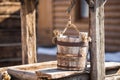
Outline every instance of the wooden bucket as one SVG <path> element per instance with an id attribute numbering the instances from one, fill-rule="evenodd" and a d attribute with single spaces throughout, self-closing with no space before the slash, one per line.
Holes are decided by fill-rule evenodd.
<path id="1" fill-rule="evenodd" d="M 88 51 L 88 41 L 89 43 L 88 38 L 88 34 L 85 32 L 79 32 L 79 36 L 69 36 L 63 35 L 57 36 L 57 42 L 56 40 L 57 48 L 57 65 L 58 69 L 69 70 L 84 70 L 86 66 L 87 55 Z"/>

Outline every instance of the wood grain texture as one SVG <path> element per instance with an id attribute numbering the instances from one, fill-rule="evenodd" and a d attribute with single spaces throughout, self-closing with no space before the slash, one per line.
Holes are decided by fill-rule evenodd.
<path id="1" fill-rule="evenodd" d="M 115 75 L 110 75 L 106 76 L 105 80 L 120 80 L 120 74 L 113 74 Z"/>
<path id="2" fill-rule="evenodd" d="M 37 71 L 36 72 L 36 73 L 38 77 L 38 79 L 43 80 L 46 78 L 46 79 L 51 80 L 90 80 L 89 75 L 90 77 L 89 71 L 90 67 L 89 66 L 91 65 L 88 65 L 87 69 L 88 71 L 83 72 L 85 71 L 74 71 L 62 70 L 58 69 L 55 67 L 41 69 Z M 120 72 L 118 75 L 118 72 L 117 72 L 120 67 L 120 63 L 108 62 L 107 61 L 105 65 L 107 76 L 104 77 L 106 77 L 105 80 L 109 80 L 110 78 L 108 77 L 115 77 L 115 78 L 119 77 Z M 116 80 L 118 79 L 113 79 Z"/>
<path id="3" fill-rule="evenodd" d="M 50 76 L 55 75 L 56 73 L 57 77 L 55 78 L 59 77 L 61 79 L 56 79 L 57 80 L 81 80 L 79 79 L 84 80 L 89 80 L 89 74 L 87 73 L 82 72 L 78 71 L 79 72 L 75 71 L 69 71 L 59 70 L 57 68 L 57 61 L 47 61 L 49 62 L 36 63 L 32 64 L 28 64 L 16 66 L 6 67 L 0 68 L 0 78 L 1 80 L 1 75 L 3 72 L 8 70 L 9 69 L 8 73 L 11 75 L 12 75 L 14 76 L 12 77 L 16 77 L 17 74 L 18 78 L 17 76 L 17 79 L 13 78 L 12 80 L 18 80 L 21 78 L 23 79 L 21 80 L 26 79 L 31 80 L 27 78 L 30 78 L 28 77 L 24 77 L 26 75 L 28 75 L 28 76 L 32 74 L 34 75 L 35 73 L 33 72 L 38 72 L 37 75 L 38 79 L 41 79 L 43 77 L 44 79 L 44 76 L 40 76 L 44 74 L 42 73 L 45 72 L 44 75 L 48 75 Z M 118 74 L 120 74 L 118 69 L 120 68 L 120 63 L 110 62 L 106 62 L 105 65 L 107 75 L 106 78 L 110 76 L 115 77 L 120 75 Z M 55 71 L 53 72 L 51 72 L 50 74 L 50 72 L 53 68 L 58 70 L 53 70 Z M 22 77 L 18 77 L 22 74 L 24 74 L 24 76 Z M 89 72 L 90 65 L 88 65 L 88 69 L 87 69 Z M 60 75 L 58 75 L 57 74 L 60 74 L 61 73 L 63 73 Z M 76 74 L 73 73 L 78 73 L 78 75 Z M 15 75 L 12 74 L 14 74 L 15 71 Z M 68 74 L 65 73 L 68 72 Z M 66 75 L 62 75 L 63 74 L 65 74 Z M 54 76 L 53 76 L 54 78 L 56 77 Z M 46 69 L 46 73 L 45 71 Z M 22 73 L 20 74 L 18 73 Z M 11 72 L 12 71 L 14 72 Z M 48 73 L 49 72 L 49 75 Z M 39 74 L 40 73 L 42 74 Z M 73 75 L 70 75 L 71 74 Z M 60 77 L 61 76 L 61 78 Z"/>
<path id="4" fill-rule="evenodd" d="M 27 1 L 29 0 L 25 0 L 24 2 L 25 3 L 21 5 L 21 19 L 22 33 L 22 54 L 23 64 L 28 63 L 33 63 L 37 62 L 36 55 L 36 16 L 35 12 L 36 14 L 35 5 L 35 1 L 33 0 Z"/>
<path id="5" fill-rule="evenodd" d="M 88 37 L 87 32 L 81 32 L 77 33 L 80 35 L 76 36 L 72 36 L 74 37 L 65 35 L 62 36 L 58 36 L 57 38 L 58 42 L 60 42 L 58 41 L 64 42 L 63 46 L 62 44 L 61 46 L 59 43 L 57 43 L 57 58 L 58 64 L 57 64 L 59 69 L 70 70 L 85 70 L 87 58 L 88 48 L 88 46 L 81 46 L 83 45 L 79 46 L 74 46 L 76 45 L 72 46 L 66 46 L 66 44 L 68 44 L 75 43 L 73 44 L 77 43 L 79 44 L 80 42 L 84 42 L 83 38 L 85 37 L 87 39 Z M 88 41 L 85 41 L 85 44 L 88 44 Z M 65 44 L 65 41 L 66 42 L 68 43 Z"/>
<path id="6" fill-rule="evenodd" d="M 0 5 L 0 15 L 12 14 L 15 13 L 15 12 L 20 10 L 20 2 L 1 2 Z"/>
<path id="7" fill-rule="evenodd" d="M 88 74 L 87 72 L 79 71 L 72 71 L 62 70 L 55 68 L 48 68 L 44 69 L 36 71 L 36 73 L 39 79 L 42 78 L 40 79 L 45 78 L 47 78 L 49 80 L 53 79 L 52 80 L 54 79 L 59 80 L 69 80 L 71 77 L 71 80 L 75 80 L 73 79 L 78 80 L 76 79 L 81 80 L 87 80 L 88 78 Z M 83 75 L 87 75 L 87 76 L 81 76 Z M 79 75 L 79 76 L 78 77 L 78 75 Z M 65 79 L 65 77 L 66 77 L 66 78 Z"/>
<path id="8" fill-rule="evenodd" d="M 1 80 L 1 77 L 3 72 L 8 71 L 9 74 L 14 76 L 13 77 L 16 77 L 17 79 L 13 78 L 12 80 L 20 80 L 18 78 L 22 78 L 20 79 L 21 80 L 21 79 L 24 80 L 25 79 L 26 80 L 27 79 L 27 80 L 30 80 L 30 77 L 23 76 L 23 77 L 22 76 L 20 77 L 20 75 L 23 75 L 23 74 L 28 76 L 32 75 L 33 76 L 33 78 L 31 78 L 32 80 L 34 80 L 33 78 L 35 78 L 35 72 L 36 70 L 43 69 L 43 68 L 49 68 L 49 67 L 58 67 L 56 66 L 57 63 L 56 61 L 41 62 L 43 63 L 25 64 L 25 65 L 19 65 L 19 66 L 9 66 L 9 67 L 2 67 L 2 68 L 0 68 L 0 80 Z M 9 71 L 8 71 L 9 68 Z M 20 72 L 18 73 L 18 72 Z M 14 74 L 16 74 L 14 75 Z M 12 71 L 13 71 L 13 72 Z M 19 74 L 20 73 L 20 74 Z M 16 76 L 17 75 L 17 76 Z"/>
<path id="9" fill-rule="evenodd" d="M 26 72 L 28 71 L 21 70 L 11 69 L 6 70 L 10 73 L 8 74 L 10 74 L 15 77 L 21 80 L 29 80 L 27 79 L 32 80 L 37 80 L 37 76 L 36 76 L 34 71 Z"/>
<path id="10" fill-rule="evenodd" d="M 90 22 L 90 35 L 92 39 L 92 41 L 90 45 L 90 51 L 91 57 L 90 55 L 91 63 L 91 80 L 104 80 L 105 78 L 105 73 L 104 58 L 104 52 L 105 54 L 104 49 L 104 4 L 103 6 L 104 0 L 93 0 L 95 1 L 94 8 L 89 8 L 90 10 L 90 20 L 89 18 Z"/>

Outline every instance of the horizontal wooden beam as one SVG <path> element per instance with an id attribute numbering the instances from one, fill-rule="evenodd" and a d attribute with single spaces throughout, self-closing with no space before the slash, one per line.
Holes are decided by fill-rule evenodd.
<path id="1" fill-rule="evenodd" d="M 1 75 L 3 72 L 8 70 L 9 68 L 9 72 L 14 71 L 13 75 L 15 72 L 14 78 L 18 73 L 18 75 L 25 74 L 23 75 L 28 75 L 28 76 L 32 74 L 35 74 L 35 71 L 39 72 L 42 71 L 40 72 L 45 72 L 46 69 L 49 73 L 49 70 L 52 70 L 53 68 L 57 68 L 57 61 L 47 61 L 49 62 L 45 62 L 30 64 L 16 66 L 6 67 L 0 68 L 0 78 L 1 80 Z M 120 63 L 110 62 L 106 62 L 105 65 L 106 70 L 107 74 L 106 78 L 111 76 L 111 74 L 116 74 L 116 76 L 120 76 L 118 75 L 120 74 L 118 70 L 120 67 Z M 70 78 L 74 78 L 74 79 L 79 77 L 83 79 L 80 80 L 90 80 L 88 79 L 89 75 L 88 74 L 84 74 L 84 72 L 77 71 L 79 72 L 73 71 L 60 71 L 63 72 L 62 74 L 67 73 L 65 72 L 70 72 L 75 76 L 70 75 L 68 75 L 72 77 Z M 22 78 L 22 80 L 26 79 L 27 78 L 30 80 L 30 77 L 19 76 L 16 78 Z M 54 71 L 49 74 L 48 75 L 52 75 L 50 74 L 56 75 L 54 73 L 56 72 Z M 79 73 L 79 75 L 75 74 L 72 73 Z M 58 75 L 56 78 L 61 76 L 62 75 Z M 39 78 L 40 78 L 40 76 L 36 76 Z M 90 65 L 87 66 L 90 67 Z M 20 71 L 19 72 L 19 73 L 16 72 Z M 13 73 L 9 74 L 12 75 L 12 74 Z M 56 77 L 54 76 L 53 76 L 54 78 Z M 63 78 L 61 79 L 62 80 L 63 80 Z M 66 78 L 64 79 L 65 80 L 66 80 Z M 69 77 L 68 80 L 70 79 Z M 59 71 L 61 70 L 57 70 Z M 47 74 L 47 72 L 45 73 Z M 63 76 L 65 76 L 64 74 Z M 19 74 L 20 73 L 22 74 Z"/>

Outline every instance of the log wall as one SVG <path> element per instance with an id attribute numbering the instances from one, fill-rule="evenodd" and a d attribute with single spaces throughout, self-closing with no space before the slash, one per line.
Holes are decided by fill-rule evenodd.
<path id="1" fill-rule="evenodd" d="M 108 0 L 105 6 L 105 27 L 106 33 L 105 31 L 106 39 L 106 51 L 120 51 L 120 47 L 119 49 L 120 45 L 120 34 L 119 36 L 120 32 L 120 14 L 119 16 L 120 12 L 120 1 L 118 0 Z"/>
<path id="2" fill-rule="evenodd" d="M 1 68 L 3 66 L 9 66 L 19 64 L 21 64 L 21 42 L 20 44 L 21 40 L 21 29 L 20 25 L 21 27 L 20 22 L 20 4 L 19 2 L 15 2 L 15 0 L 14 1 L 12 0 L 12 2 L 10 2 L 7 0 L 1 0 L 0 3 L 0 64 Z"/>
<path id="3" fill-rule="evenodd" d="M 7 53 L 11 54 L 12 57 L 14 54 L 21 56 L 18 54 L 16 54 L 17 52 L 21 51 L 21 47 L 20 49 L 21 43 L 20 45 L 21 39 L 20 16 L 19 10 L 20 8 L 20 4 L 15 2 L 13 1 L 15 0 L 11 0 L 12 2 L 13 3 L 4 2 L 10 0 L 1 0 L 0 3 L 0 37 L 3 37 L 1 38 L 0 39 L 0 48 L 2 51 L 0 54 L 1 54 L 4 56 L 8 54 Z M 43 3 L 47 5 L 39 5 L 38 8 L 39 18 L 38 23 L 39 23 L 37 29 L 38 27 L 38 44 L 42 46 L 48 46 L 52 45 L 52 41 L 51 40 L 53 35 L 52 33 L 53 29 L 58 29 L 63 30 L 66 24 L 68 16 L 66 12 L 66 10 L 70 3 L 70 0 L 47 0 Z M 120 47 L 119 49 L 120 44 L 119 39 L 120 41 L 120 35 L 119 37 L 120 30 L 120 26 L 119 28 L 120 22 L 120 14 L 119 16 L 120 10 L 120 1 L 118 0 L 108 0 L 105 6 L 105 34 L 106 40 L 105 45 L 106 43 L 106 51 L 120 51 Z M 77 7 L 75 7 L 72 13 L 73 22 L 77 25 L 80 31 L 88 31 L 88 21 L 86 20 L 75 20 L 76 13 L 73 13 L 76 11 Z M 74 32 L 71 28 L 68 32 L 68 34 L 75 34 L 75 30 Z M 12 45 L 13 45 L 11 48 L 9 48 L 11 44 Z M 0 59 L 4 58 L 1 56 L 0 55 Z M 47 6 L 48 7 L 43 7 L 43 6 Z M 6 53 L 7 54 L 4 54 L 2 53 Z M 13 46 L 13 49 L 10 49 L 12 48 Z M 42 0 L 41 1 L 43 4 Z M 16 47 L 17 45 L 17 49 Z M 49 3 L 51 4 L 48 4 Z M 45 8 L 47 9 L 44 9 Z M 47 14 L 44 14 L 45 13 Z M 41 15 L 43 16 L 40 16 Z"/>
<path id="4" fill-rule="evenodd" d="M 120 38 L 119 33 L 120 35 L 120 14 L 119 16 L 120 12 L 120 1 L 118 0 L 108 0 L 106 4 L 105 5 L 105 34 L 106 42 L 105 40 L 106 49 L 105 47 L 106 51 L 120 51 L 120 41 L 119 43 Z M 65 26 L 68 19 L 67 19 L 68 17 L 66 11 L 66 10 L 68 7 L 70 3 L 70 0 L 53 0 L 52 6 L 53 5 L 52 9 L 53 15 L 53 25 L 54 29 L 58 29 L 63 30 Z M 78 27 L 80 31 L 88 31 L 88 18 L 82 19 L 83 18 L 79 18 L 77 10 L 79 9 L 78 6 L 74 8 L 72 14 L 72 16 L 74 24 L 76 24 Z M 71 30 L 70 31 L 69 29 L 68 34 L 75 34 L 75 31 Z M 77 18 L 75 17 L 78 16 Z M 80 19 L 77 19 L 78 18 Z"/>

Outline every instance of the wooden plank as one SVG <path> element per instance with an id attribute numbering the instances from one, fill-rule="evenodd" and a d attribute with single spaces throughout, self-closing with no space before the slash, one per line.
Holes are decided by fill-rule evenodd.
<path id="1" fill-rule="evenodd" d="M 21 61 L 21 58 L 9 58 L 5 59 L 1 59 L 0 62 L 0 63 L 3 62 L 16 62 Z"/>
<path id="2" fill-rule="evenodd" d="M 39 46 L 51 46 L 52 44 L 53 30 L 53 26 L 54 28 L 53 23 L 53 14 L 52 13 L 53 11 L 52 6 L 53 8 L 52 2 L 53 4 L 53 0 L 40 0 L 39 2 L 38 11 L 39 15 L 38 13 L 38 25 L 37 30 L 38 36 L 37 34 L 38 40 L 39 41 L 37 41 Z M 43 41 L 46 40 L 48 41 Z M 45 34 L 42 34 L 43 33 Z"/>
<path id="3" fill-rule="evenodd" d="M 109 3 L 105 6 L 105 10 L 106 12 L 109 11 L 107 12 L 114 11 L 119 11 L 120 9 L 120 5 L 118 4 L 120 4 L 118 0 L 117 4 L 113 4 Z M 109 0 L 109 2 L 110 2 L 110 1 Z"/>
<path id="4" fill-rule="evenodd" d="M 16 15 L 0 15 L 1 20 L 2 19 L 11 18 L 15 19 L 14 18 L 20 19 L 20 16 Z"/>
<path id="5" fill-rule="evenodd" d="M 7 43 L 3 44 L 0 44 L 0 47 L 10 47 L 21 46 L 21 43 Z"/>
<path id="6" fill-rule="evenodd" d="M 109 52 L 117 52 L 118 51 L 119 53 L 120 49 L 118 44 L 117 46 L 115 45 L 110 46 L 112 45 L 106 45 L 106 48 L 105 49 Z"/>
<path id="7" fill-rule="evenodd" d="M 66 0 L 54 0 L 54 4 L 58 5 L 59 4 L 68 4 L 69 3 L 70 5 L 70 1 Z"/>
<path id="8" fill-rule="evenodd" d="M 23 0 L 23 2 L 21 6 L 21 19 L 22 33 L 22 60 L 23 58 L 22 63 L 24 64 L 29 63 L 33 63 L 37 62 L 36 53 L 36 16 L 35 12 L 36 14 L 35 5 L 35 1 L 33 0 L 28 1 L 30 0 Z"/>
<path id="9" fill-rule="evenodd" d="M 21 80 L 37 80 L 37 76 L 36 76 L 34 71 L 30 71 L 28 72 L 23 70 L 11 69 L 6 70 L 9 72 L 7 73 L 9 73 L 13 76 Z"/>
<path id="10" fill-rule="evenodd" d="M 120 45 L 120 40 L 118 39 L 114 39 L 116 38 L 110 39 L 111 38 L 105 40 L 106 42 L 106 44 L 115 46 Z"/>
<path id="11" fill-rule="evenodd" d="M 110 0 L 105 4 L 109 4 L 107 3 L 111 4 L 115 4 L 120 3 L 120 1 L 116 0 Z"/>
<path id="12" fill-rule="evenodd" d="M 14 2 L 4 1 L 0 3 L 0 7 L 3 6 L 20 6 L 20 3 L 18 2 Z"/>
<path id="13" fill-rule="evenodd" d="M 45 68 L 54 67 L 56 67 L 57 62 L 55 61 L 49 61 L 47 62 L 38 63 L 30 64 L 20 65 L 16 66 L 4 67 L 0 68 L 0 80 L 1 80 L 2 73 L 8 70 L 9 69 L 10 69 L 14 70 L 12 69 L 17 70 L 15 69 L 19 70 L 17 71 L 22 70 L 21 73 L 24 72 L 22 73 L 27 72 L 31 74 L 31 71 L 30 70 L 34 71 L 37 70 Z M 15 80 L 16 80 L 16 79 L 12 79 Z M 16 72 L 16 74 L 17 74 L 17 73 Z M 33 74 L 33 73 L 32 72 L 32 74 Z M 24 75 L 25 75 L 25 74 L 24 73 Z M 28 77 L 27 76 L 27 78 L 28 78 Z M 26 78 L 25 77 L 25 79 L 26 79 Z M 17 80 L 18 80 L 19 79 L 17 79 Z M 22 78 L 22 80 L 23 80 L 23 79 Z"/>
<path id="14" fill-rule="evenodd" d="M 106 16 L 105 17 L 108 23 L 109 21 L 109 19 L 115 19 L 115 20 L 120 22 L 119 20 L 120 18 L 120 14 L 119 16 L 120 11 L 114 10 L 116 11 L 112 10 L 111 11 L 107 11 L 105 12 Z M 113 13 L 113 11 L 114 11 L 114 12 Z M 114 21 L 113 20 L 113 22 L 114 22 Z"/>
<path id="15" fill-rule="evenodd" d="M 104 20 L 106 20 L 105 23 L 107 24 L 111 24 L 115 26 L 116 25 L 120 25 L 120 18 L 118 17 L 116 18 L 109 18 Z M 114 15 L 116 15 L 115 13 Z"/>
<path id="16" fill-rule="evenodd" d="M 20 29 L 20 16 L 14 15 L 0 15 L 0 24 L 1 28 L 18 28 L 19 27 Z M 6 23 L 7 23 L 7 24 L 6 25 Z"/>
<path id="17" fill-rule="evenodd" d="M 109 40 L 110 39 L 111 41 L 111 38 L 117 40 L 119 40 L 120 38 L 120 34 L 119 36 L 120 32 L 113 31 L 109 32 L 106 31 L 105 34 L 106 39 L 108 39 Z M 106 41 L 107 41 L 108 40 L 106 40 Z"/>
<path id="18" fill-rule="evenodd" d="M 120 74 L 115 74 L 111 75 L 107 75 L 105 79 L 106 80 L 120 80 Z"/>
<path id="19" fill-rule="evenodd" d="M 90 35 L 92 39 L 92 42 L 90 44 L 90 51 L 91 67 L 91 80 L 104 80 L 105 78 L 105 73 L 104 58 L 104 4 L 103 6 L 104 0 L 94 0 L 94 2 L 95 3 L 91 4 L 95 6 L 91 8 L 91 6 L 89 9 L 90 17 L 89 21 L 90 19 Z M 91 1 L 88 3 L 92 3 L 93 0 L 89 0 Z"/>
<path id="20" fill-rule="evenodd" d="M 57 12 L 66 12 L 67 6 L 70 6 L 68 5 L 64 5 L 66 4 L 60 6 L 56 5 L 58 6 L 54 6 L 54 11 Z"/>
<path id="21" fill-rule="evenodd" d="M 57 68 L 57 61 L 47 61 L 49 62 L 36 63 L 32 64 L 28 64 L 24 65 L 14 66 L 8 67 L 0 68 L 0 78 L 1 80 L 1 75 L 4 71 L 8 70 L 8 72 L 11 76 L 12 74 L 15 78 L 15 76 L 16 75 L 18 76 L 22 74 L 24 74 L 24 76 L 19 77 L 17 78 L 22 78 L 22 80 L 26 79 L 27 78 L 27 80 L 29 79 L 30 80 L 30 77 L 23 77 L 26 75 L 30 76 L 28 75 L 34 74 L 35 70 L 36 72 L 40 72 L 42 70 L 44 73 L 45 71 L 44 72 L 45 68 L 48 72 L 49 70 L 47 69 L 51 68 L 51 69 L 55 68 L 53 69 Z M 62 78 L 60 79 L 56 79 L 59 80 L 75 80 L 73 79 L 78 80 L 89 80 L 89 76 L 87 72 L 87 74 L 83 74 L 84 72 L 81 74 L 81 72 L 80 71 L 76 72 L 78 71 L 65 71 L 65 74 L 67 72 L 71 72 L 68 74 L 72 74 L 74 75 L 69 75 L 69 77 Z M 110 62 L 106 62 L 106 70 L 109 76 L 111 73 L 109 70 L 113 71 L 113 73 L 116 68 L 118 70 L 120 67 L 120 63 Z M 56 75 L 53 73 L 57 73 L 58 72 L 53 72 L 50 74 Z M 80 73 L 79 75 L 75 74 L 73 74 L 73 72 L 76 73 Z M 88 69 L 90 66 L 91 65 L 88 65 Z M 118 73 L 119 72 L 115 72 L 114 74 Z M 15 80 L 19 80 L 17 79 L 12 79 Z M 60 74 L 58 77 L 61 76 Z M 40 78 L 40 76 L 37 77 Z M 61 70 L 56 70 L 59 71 Z M 12 73 L 10 72 L 13 71 Z M 62 72 L 64 72 L 63 70 Z M 14 75 L 14 72 L 15 74 L 15 75 Z M 66 75 L 68 75 L 67 73 Z M 58 73 L 59 75 L 59 72 Z"/>
<path id="22" fill-rule="evenodd" d="M 38 76 L 42 78 L 43 76 L 43 78 L 46 77 L 46 78 L 51 80 L 52 79 L 57 79 L 67 77 L 72 75 L 83 74 L 88 72 L 86 71 L 87 72 L 81 71 L 72 71 L 62 70 L 55 68 L 48 68 L 44 69 L 41 70 L 37 71 L 36 72 L 37 76 Z M 81 75 L 81 77 L 82 77 L 82 76 Z M 81 80 L 81 79 L 80 78 L 80 80 Z"/>
<path id="23" fill-rule="evenodd" d="M 69 80 L 70 79 L 71 80 L 75 80 L 73 79 L 78 80 L 89 80 L 89 75 L 90 65 L 86 65 L 88 66 L 86 70 L 89 70 L 87 71 L 70 71 L 57 69 L 56 67 L 50 68 L 51 67 L 42 69 L 36 71 L 36 73 L 39 79 L 42 78 L 46 78 L 51 80 L 52 79 L 60 80 L 64 80 L 64 79 L 65 78 L 65 80 Z M 110 73 L 116 69 L 118 70 L 120 67 L 120 63 L 108 62 L 106 62 L 105 67 L 106 68 L 106 72 L 110 75 L 110 74 L 114 74 L 118 72 L 112 73 Z M 113 70 L 111 72 L 108 70 Z M 64 77 L 69 77 L 67 78 Z M 79 78 L 78 76 L 79 74 Z M 72 76 L 73 75 L 75 76 Z"/>
<path id="24" fill-rule="evenodd" d="M 7 44 L 8 43 L 8 44 L 11 44 L 11 43 L 20 43 L 21 40 L 21 37 L 20 36 L 21 36 L 20 34 L 21 34 L 20 30 L 15 29 L 15 27 L 14 28 L 15 30 L 12 30 L 12 28 L 11 27 L 9 27 L 9 30 L 6 29 L 6 27 L 3 28 L 3 29 L 0 29 L 0 36 L 1 36 L 1 39 L 0 39 L 0 44 Z M 8 24 L 7 24 L 8 25 Z M 2 26 L 1 27 L 2 27 Z M 8 27 L 7 28 L 8 28 Z M 4 30 L 3 29 L 4 29 Z M 2 46 L 1 46 L 2 47 Z"/>
<path id="25" fill-rule="evenodd" d="M 112 31 L 116 32 L 120 32 L 119 24 L 117 25 L 110 24 L 106 24 L 105 26 L 105 30 L 107 31 L 114 32 Z"/>
<path id="26" fill-rule="evenodd" d="M 19 16 L 19 13 L 15 13 L 20 10 L 20 2 L 0 2 L 0 15 L 3 14 L 3 15 L 8 14 L 18 14 Z"/>
<path id="27" fill-rule="evenodd" d="M 8 47 L 10 46 L 6 47 L 2 46 L 4 47 L 2 47 L 1 45 L 0 50 L 1 52 L 0 59 L 4 58 L 2 59 L 6 58 L 15 57 L 16 56 L 17 57 L 21 57 L 21 47 L 20 46 Z"/>

